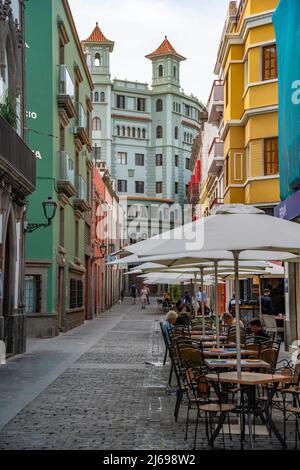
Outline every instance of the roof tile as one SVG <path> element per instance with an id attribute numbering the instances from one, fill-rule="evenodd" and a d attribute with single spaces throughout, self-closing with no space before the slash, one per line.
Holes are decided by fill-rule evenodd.
<path id="1" fill-rule="evenodd" d="M 167 38 L 167 36 L 165 36 L 165 38 L 161 45 L 152 53 L 146 56 L 146 58 L 151 59 L 157 57 L 166 55 L 170 55 L 174 56 L 180 60 L 186 60 L 186 58 L 177 53 Z"/>

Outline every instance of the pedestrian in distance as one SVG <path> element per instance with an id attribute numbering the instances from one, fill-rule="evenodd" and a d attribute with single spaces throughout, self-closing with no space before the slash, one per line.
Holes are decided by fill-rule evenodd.
<path id="1" fill-rule="evenodd" d="M 270 288 L 269 290 L 268 288 L 264 290 L 264 293 L 262 297 L 261 298 L 262 313 L 265 314 L 272 315 L 274 314 L 274 310 L 272 302 L 271 293 Z"/>
<path id="2" fill-rule="evenodd" d="M 134 284 L 130 287 L 130 291 L 132 300 L 132 305 L 135 305 L 136 303 L 136 294 L 137 290 L 135 284 Z"/>
<path id="3" fill-rule="evenodd" d="M 150 305 L 150 290 L 148 286 L 146 284 L 145 287 L 147 290 L 147 304 Z"/>
<path id="4" fill-rule="evenodd" d="M 145 309 L 146 308 L 147 298 L 148 289 L 144 286 L 141 290 L 141 297 L 142 309 Z"/>

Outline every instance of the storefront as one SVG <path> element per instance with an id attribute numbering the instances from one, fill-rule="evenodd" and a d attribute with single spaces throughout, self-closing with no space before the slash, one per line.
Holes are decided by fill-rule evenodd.
<path id="1" fill-rule="evenodd" d="M 286 306 L 286 327 L 287 343 L 290 345 L 300 338 L 300 263 L 286 264 L 285 294 Z M 300 223 L 300 190 L 299 190 L 280 203 L 275 209 L 275 216 L 286 220 L 293 221 L 296 223 Z"/>

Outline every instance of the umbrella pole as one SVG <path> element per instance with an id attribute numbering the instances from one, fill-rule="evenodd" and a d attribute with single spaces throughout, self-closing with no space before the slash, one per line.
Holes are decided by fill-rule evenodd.
<path id="1" fill-rule="evenodd" d="M 214 262 L 215 274 L 215 298 L 214 307 L 216 322 L 216 326 L 217 344 L 217 348 L 220 348 L 219 328 L 219 322 L 218 303 L 218 261 L 216 261 Z"/>
<path id="2" fill-rule="evenodd" d="M 193 305 L 195 310 L 194 315 L 195 318 L 197 315 L 197 308 L 198 304 L 197 299 L 197 271 L 194 275 L 194 305 Z"/>
<path id="3" fill-rule="evenodd" d="M 261 322 L 262 320 L 262 301 L 261 297 L 262 295 L 262 291 L 261 286 L 262 278 L 263 277 L 259 276 L 259 314 Z"/>
<path id="4" fill-rule="evenodd" d="M 239 275 L 239 257 L 240 253 L 238 252 L 233 252 L 234 258 L 235 281 L 235 295 L 236 303 L 235 301 L 236 319 L 236 337 L 237 359 L 237 372 L 238 378 L 241 378 L 241 347 L 240 324 L 240 298 Z"/>
<path id="5" fill-rule="evenodd" d="M 201 268 L 201 304 L 202 322 L 202 331 L 204 337 L 205 335 L 205 311 L 204 292 L 204 270 L 205 269 Z"/>

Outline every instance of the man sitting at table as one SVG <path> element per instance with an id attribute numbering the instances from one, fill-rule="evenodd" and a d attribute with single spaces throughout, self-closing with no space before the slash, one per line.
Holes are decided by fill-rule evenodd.
<path id="1" fill-rule="evenodd" d="M 263 328 L 260 319 L 256 318 L 250 322 L 250 326 L 252 334 L 253 334 L 258 341 L 262 341 L 270 338 L 265 330 Z"/>
<path id="2" fill-rule="evenodd" d="M 224 324 L 227 328 L 228 330 L 232 327 L 236 327 L 236 320 L 231 314 L 226 312 L 226 313 L 223 314 L 223 318 Z M 240 319 L 240 328 L 243 329 L 244 329 L 244 325 L 242 321 Z"/>

